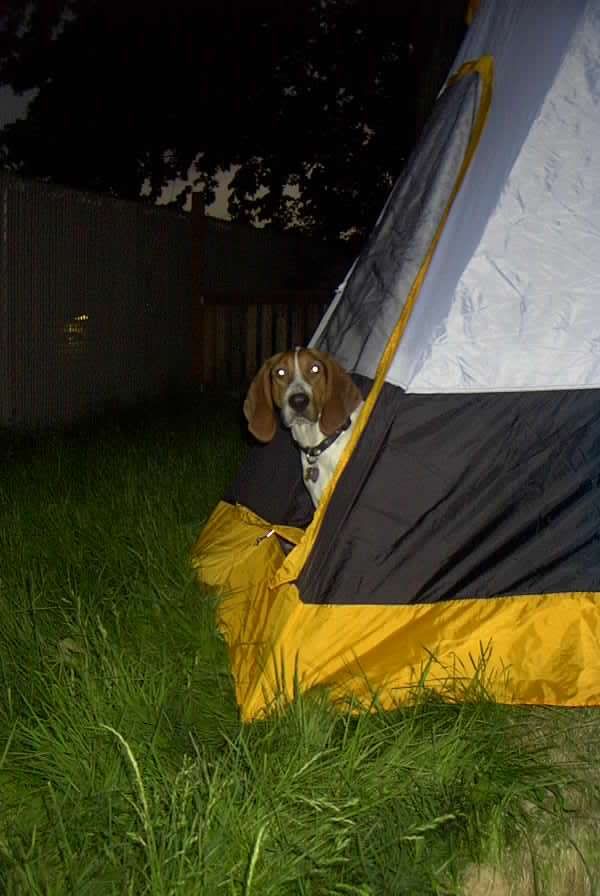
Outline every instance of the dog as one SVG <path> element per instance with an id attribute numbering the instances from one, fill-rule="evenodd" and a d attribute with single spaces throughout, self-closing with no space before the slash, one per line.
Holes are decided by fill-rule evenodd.
<path id="1" fill-rule="evenodd" d="M 243 408 L 250 432 L 260 441 L 265 443 L 271 441 L 277 429 L 276 408 L 280 411 L 283 424 L 290 429 L 292 437 L 300 451 L 304 481 L 313 503 L 316 507 L 335 470 L 345 446 L 349 441 L 354 424 L 364 402 L 360 391 L 349 375 L 330 354 L 302 347 L 277 354 L 265 361 L 249 387 Z"/>

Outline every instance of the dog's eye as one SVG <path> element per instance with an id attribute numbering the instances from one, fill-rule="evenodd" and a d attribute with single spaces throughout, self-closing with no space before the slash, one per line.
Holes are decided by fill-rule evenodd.
<path id="1" fill-rule="evenodd" d="M 276 376 L 281 378 L 286 376 L 287 372 L 285 368 L 278 368 L 276 371 Z"/>
<path id="2" fill-rule="evenodd" d="M 318 373 L 320 370 L 320 365 L 319 365 L 316 363 L 312 365 L 310 369 L 310 372 L 314 374 Z"/>

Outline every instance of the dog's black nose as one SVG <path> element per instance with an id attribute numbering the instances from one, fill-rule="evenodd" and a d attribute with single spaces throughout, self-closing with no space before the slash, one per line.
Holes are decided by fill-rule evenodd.
<path id="1" fill-rule="evenodd" d="M 291 408 L 297 413 L 302 413 L 307 408 L 309 401 L 309 397 L 303 391 L 289 395 L 288 402 Z"/>

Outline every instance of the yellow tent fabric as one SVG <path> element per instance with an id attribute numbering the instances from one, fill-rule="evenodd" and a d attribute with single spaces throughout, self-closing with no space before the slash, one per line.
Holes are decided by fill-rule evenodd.
<path id="1" fill-rule="evenodd" d="M 369 706 L 375 696 L 384 709 L 403 702 L 424 676 L 427 685 L 442 693 L 468 682 L 476 675 L 483 655 L 485 659 L 485 679 L 489 692 L 500 701 L 528 704 L 593 705 L 600 703 L 600 594 L 575 593 L 461 600 L 422 605 L 304 605 L 293 583 L 277 584 L 285 555 L 273 531 L 294 542 L 302 536 L 301 530 L 272 526 L 243 507 L 219 503 L 193 550 L 193 563 L 203 583 L 220 592 L 219 625 L 228 644 L 238 703 L 244 720 L 259 718 L 293 697 L 297 687 L 304 692 L 319 685 L 329 688 L 334 699 L 352 698 Z"/>

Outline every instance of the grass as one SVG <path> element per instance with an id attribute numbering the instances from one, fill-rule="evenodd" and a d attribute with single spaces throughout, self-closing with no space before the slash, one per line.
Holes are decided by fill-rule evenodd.
<path id="1" fill-rule="evenodd" d="M 178 414 L 152 413 L 129 422 L 30 441 L 9 436 L 0 439 L 0 888 L 2 894 L 133 894 L 224 894 L 228 896 L 354 896 L 460 894 L 467 896 L 592 895 L 600 863 L 598 830 L 600 719 L 594 711 L 510 710 L 490 702 L 482 685 L 458 706 L 422 692 L 412 705 L 396 712 L 354 716 L 335 713 L 323 693 L 299 699 L 277 718 L 244 727 L 238 719 L 224 646 L 214 627 L 214 603 L 197 589 L 188 562 L 189 546 L 238 464 L 244 449 L 235 407 L 203 404 Z"/>

